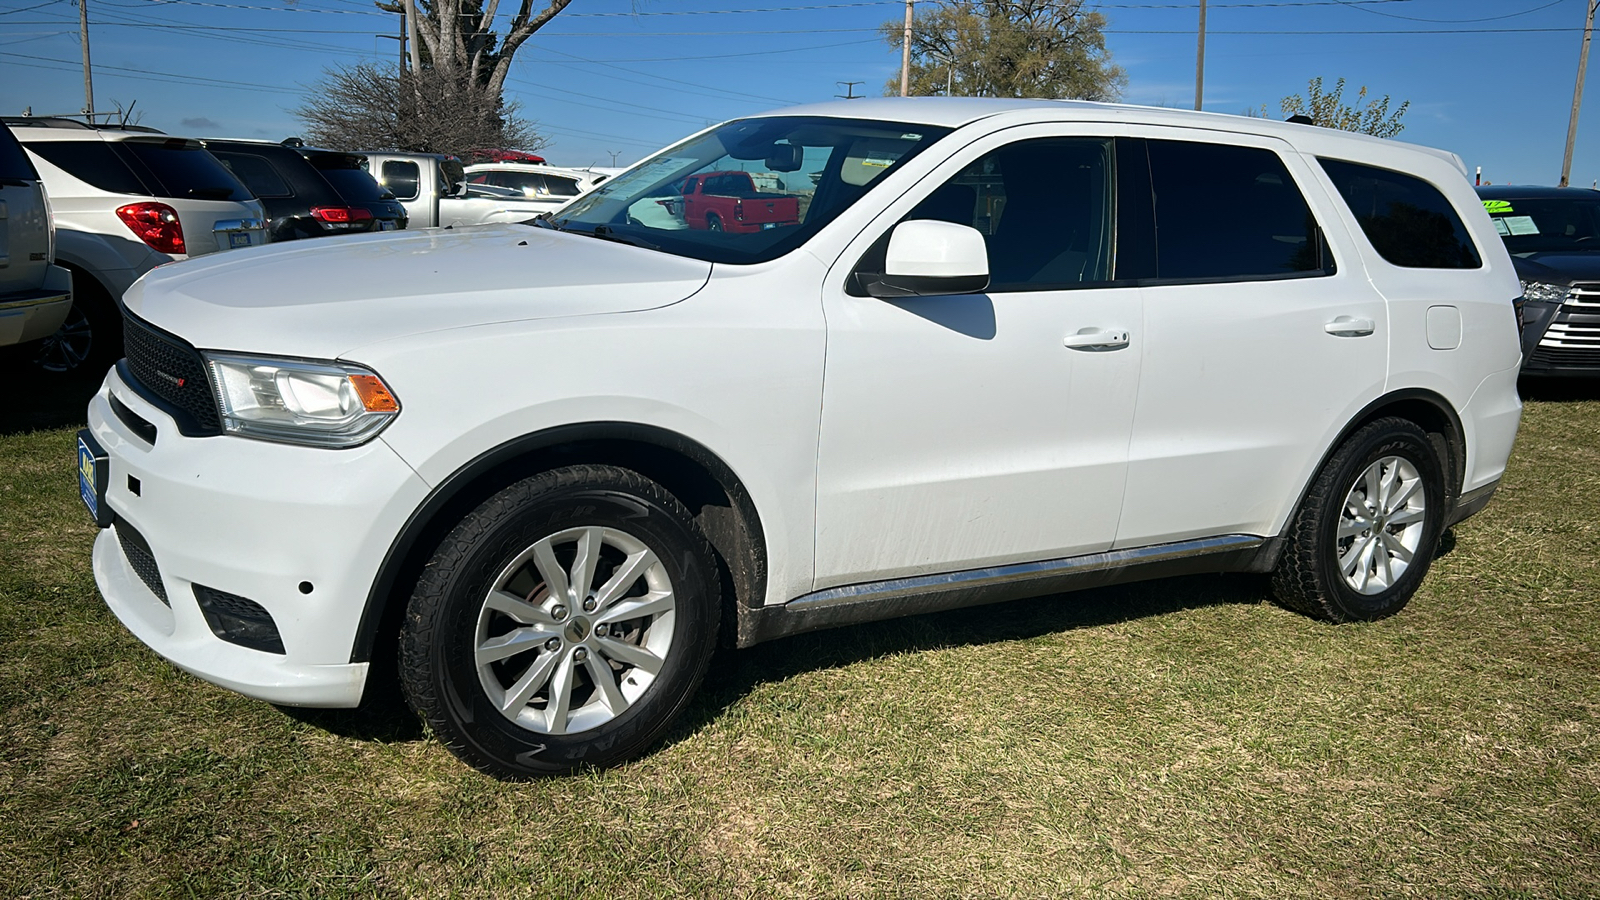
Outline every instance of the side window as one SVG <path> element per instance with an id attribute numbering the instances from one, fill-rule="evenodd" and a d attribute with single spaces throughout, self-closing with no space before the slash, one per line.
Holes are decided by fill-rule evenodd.
<path id="1" fill-rule="evenodd" d="M 1251 279 L 1333 274 L 1333 261 L 1309 207 L 1279 156 L 1269 149 L 1181 141 L 1147 140 L 1156 229 L 1156 277 L 1161 280 Z"/>
<path id="2" fill-rule="evenodd" d="M 551 195 L 561 197 L 571 197 L 580 194 L 575 180 L 546 175 L 544 180 Z"/>
<path id="3" fill-rule="evenodd" d="M 113 193 L 142 195 L 152 193 L 124 162 L 101 140 L 86 141 L 44 141 L 27 144 L 29 149 L 51 164 L 97 189 Z"/>
<path id="4" fill-rule="evenodd" d="M 1415 268 L 1480 268 L 1482 261 L 1459 215 L 1437 188 L 1419 178 L 1388 170 L 1340 160 L 1320 159 L 1318 161 L 1354 215 L 1372 245 L 1385 260 L 1396 266 Z"/>
<path id="5" fill-rule="evenodd" d="M 382 167 L 380 182 L 392 192 L 398 200 L 415 200 L 419 194 L 420 168 L 416 163 L 408 161 L 384 161 Z"/>
<path id="6" fill-rule="evenodd" d="M 213 155 L 242 182 L 258 199 L 289 197 L 294 194 L 266 158 L 252 154 L 243 154 L 224 151 L 212 151 Z"/>
<path id="7" fill-rule="evenodd" d="M 971 226 L 986 236 L 993 291 L 1045 290 L 1110 281 L 1113 226 L 1111 140 L 1089 138 L 1049 138 L 1017 142 L 982 157 L 932 193 L 905 218 L 934 219 Z"/>

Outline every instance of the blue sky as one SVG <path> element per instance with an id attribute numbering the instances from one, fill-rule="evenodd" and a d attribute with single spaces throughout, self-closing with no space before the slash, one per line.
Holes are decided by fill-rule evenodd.
<path id="1" fill-rule="evenodd" d="M 1303 91 L 1309 78 L 1348 79 L 1347 98 L 1360 86 L 1411 102 L 1402 139 L 1454 150 L 1492 182 L 1554 184 L 1559 176 L 1587 0 L 1210 0 L 1204 108 L 1229 114 L 1263 106 L 1276 118 L 1282 96 Z M 901 0 L 576 0 L 518 53 L 508 94 L 551 140 L 545 154 L 554 164 L 575 165 L 626 163 L 706 124 L 778 106 L 827 99 L 846 90 L 839 82 L 860 81 L 854 92 L 876 94 L 898 73 L 899 56 L 876 36 L 879 23 L 904 16 Z M 366 0 L 89 0 L 96 106 L 135 103 L 144 123 L 175 134 L 280 138 L 300 131 L 292 110 L 328 64 L 397 59 L 397 42 L 398 16 L 377 11 Z M 75 112 L 83 103 L 75 0 L 0 0 L 0 114 Z M 1113 57 L 1128 72 L 1127 102 L 1186 108 L 1193 106 L 1198 0 L 1125 0 L 1097 5 L 1110 19 L 1107 42 Z M 1600 178 L 1600 85 L 1590 85 L 1578 136 L 1571 183 L 1586 186 Z"/>

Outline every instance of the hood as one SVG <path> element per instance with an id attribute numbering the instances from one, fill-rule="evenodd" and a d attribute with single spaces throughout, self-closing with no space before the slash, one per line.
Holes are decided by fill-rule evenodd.
<path id="1" fill-rule="evenodd" d="M 1600 281 L 1600 251 L 1550 251 L 1512 256 L 1513 264 L 1520 279 L 1563 284 L 1575 281 Z"/>
<path id="2" fill-rule="evenodd" d="M 309 239 L 249 250 L 225 252 L 155 268 L 125 293 L 124 303 L 133 314 L 204 349 L 332 359 L 353 348 L 410 334 L 511 321 L 646 310 L 675 303 L 697 292 L 708 280 L 711 264 L 590 237 L 523 225 L 493 225 Z"/>

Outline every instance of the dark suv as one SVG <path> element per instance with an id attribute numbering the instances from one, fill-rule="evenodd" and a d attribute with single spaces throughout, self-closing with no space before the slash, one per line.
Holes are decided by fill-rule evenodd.
<path id="1" fill-rule="evenodd" d="M 1524 375 L 1600 376 L 1600 192 L 1586 189 L 1515 186 L 1478 187 L 1479 196 L 1511 256 L 1523 289 Z"/>
<path id="2" fill-rule="evenodd" d="M 206 148 L 236 175 L 263 202 L 269 221 L 268 229 L 274 242 L 301 238 L 406 228 L 407 219 L 404 207 L 366 171 L 362 155 L 242 140 L 205 140 Z"/>

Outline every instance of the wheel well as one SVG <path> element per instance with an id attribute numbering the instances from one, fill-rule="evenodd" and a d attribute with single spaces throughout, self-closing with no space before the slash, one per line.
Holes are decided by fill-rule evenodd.
<path id="1" fill-rule="evenodd" d="M 1391 416 L 1405 419 L 1414 423 L 1425 431 L 1439 456 L 1445 471 L 1447 503 L 1452 504 L 1459 498 L 1465 473 L 1465 444 L 1459 419 L 1445 399 L 1429 392 L 1416 391 L 1404 394 L 1386 396 L 1364 410 L 1362 414 L 1349 425 L 1336 444 L 1343 441 L 1348 434 L 1377 419 Z"/>
<path id="2" fill-rule="evenodd" d="M 731 641 L 738 604 L 757 608 L 764 600 L 767 576 L 765 536 L 747 491 L 728 466 L 700 444 L 665 430 L 620 423 L 600 423 L 592 425 L 568 426 L 516 439 L 478 457 L 439 485 L 405 525 L 384 560 L 367 599 L 350 661 L 392 665 L 392 652 L 412 586 L 444 536 L 467 512 L 515 481 L 555 468 L 580 463 L 613 465 L 633 470 L 659 484 L 683 503 L 718 555 L 722 578 L 723 639 Z"/>
<path id="3" fill-rule="evenodd" d="M 1393 416 L 1413 422 L 1425 432 L 1439 457 L 1445 473 L 1447 509 L 1454 506 L 1460 495 L 1465 472 L 1466 448 L 1459 418 L 1448 401 L 1436 393 L 1420 389 L 1408 389 L 1380 397 L 1361 410 L 1329 445 L 1304 487 L 1292 510 L 1300 511 L 1308 493 L 1330 458 L 1352 433 L 1378 419 Z M 1283 549 L 1286 534 L 1293 523 L 1296 512 L 1292 512 L 1282 531 L 1269 540 L 1247 571 L 1268 572 L 1274 568 Z"/>

